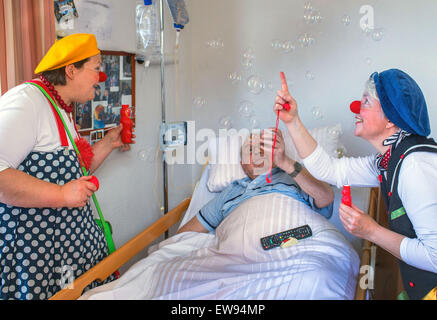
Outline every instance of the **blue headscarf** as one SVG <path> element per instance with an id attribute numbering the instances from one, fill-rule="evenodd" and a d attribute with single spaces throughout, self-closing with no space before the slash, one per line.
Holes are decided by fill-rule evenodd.
<path id="1" fill-rule="evenodd" d="M 409 75 L 402 71 L 397 69 L 391 69 L 379 73 L 375 72 L 370 77 L 374 80 L 379 99 L 384 113 L 388 119 L 398 127 L 410 133 L 427 137 L 431 132 L 426 102 L 423 94 L 420 88 L 414 80 Z"/>

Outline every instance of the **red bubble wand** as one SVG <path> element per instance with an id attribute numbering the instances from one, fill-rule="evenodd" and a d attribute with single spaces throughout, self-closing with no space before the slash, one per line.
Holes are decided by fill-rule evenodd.
<path id="1" fill-rule="evenodd" d="M 271 160 L 270 167 L 267 175 L 266 176 L 266 181 L 269 183 L 273 182 L 272 181 L 272 169 L 273 165 L 274 157 L 273 155 L 277 138 L 277 133 L 279 122 L 279 118 L 280 110 L 277 111 L 277 116 L 275 128 L 275 134 L 273 143 Z M 289 103 L 286 103 L 282 105 L 285 110 L 287 111 L 291 110 L 289 109 L 291 108 Z M 281 78 L 285 80 L 285 76 L 283 72 L 281 72 Z"/>

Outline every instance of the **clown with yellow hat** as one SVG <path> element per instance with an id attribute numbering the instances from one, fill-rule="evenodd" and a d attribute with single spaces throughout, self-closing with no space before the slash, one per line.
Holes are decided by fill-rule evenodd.
<path id="1" fill-rule="evenodd" d="M 101 57 L 95 36 L 91 34 L 72 34 L 55 42 L 35 69 L 38 78 L 23 83 L 11 89 L 0 98 L 0 211 L 6 226 L 2 232 L 2 252 L 10 252 L 0 256 L 0 264 L 16 266 L 2 271 L 2 281 L 0 285 L 0 299 L 47 299 L 61 289 L 64 266 L 70 266 L 74 279 L 85 272 L 107 256 L 110 249 L 103 233 L 93 218 L 89 200 L 97 188 L 90 176 L 116 147 L 124 151 L 130 148 L 121 141 L 121 125 L 107 132 L 103 139 L 91 146 L 79 135 L 72 117 L 74 103 L 84 104 L 94 98 L 96 86 L 107 77 L 101 71 Z M 15 219 L 18 212 L 20 219 Z"/>
<path id="2" fill-rule="evenodd" d="M 49 50 L 39 64 L 35 70 L 35 75 L 45 71 L 57 69 L 65 66 L 88 58 L 100 54 L 100 51 L 97 46 L 97 42 L 95 36 L 91 34 L 74 34 L 56 41 L 55 43 Z"/>

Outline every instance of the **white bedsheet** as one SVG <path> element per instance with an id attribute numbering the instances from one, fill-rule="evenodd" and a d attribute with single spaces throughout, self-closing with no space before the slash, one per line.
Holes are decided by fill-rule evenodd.
<path id="1" fill-rule="evenodd" d="M 116 281 L 84 293 L 81 299 L 353 299 L 359 265 L 359 259 L 356 252 L 342 234 L 327 220 L 300 202 L 280 194 L 268 194 L 249 199 L 243 203 L 227 217 L 217 229 L 215 234 L 185 233 L 176 235 L 160 243 L 159 249 L 134 265 Z M 262 250 L 259 239 L 264 236 L 306 224 L 312 228 L 313 236 L 300 241 L 297 245 L 285 249 L 277 248 L 267 251 Z"/>

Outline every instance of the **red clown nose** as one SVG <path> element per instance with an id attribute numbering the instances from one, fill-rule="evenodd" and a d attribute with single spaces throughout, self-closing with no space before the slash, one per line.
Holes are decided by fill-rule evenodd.
<path id="1" fill-rule="evenodd" d="M 353 113 L 358 114 L 360 113 L 361 101 L 353 101 L 350 105 L 350 109 Z"/>
<path id="2" fill-rule="evenodd" d="M 99 82 L 105 82 L 107 79 L 107 75 L 103 72 L 99 72 Z"/>

